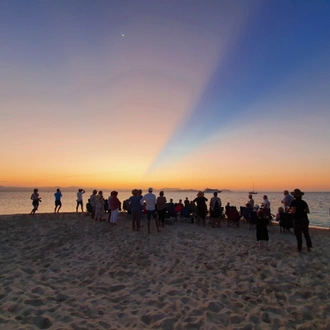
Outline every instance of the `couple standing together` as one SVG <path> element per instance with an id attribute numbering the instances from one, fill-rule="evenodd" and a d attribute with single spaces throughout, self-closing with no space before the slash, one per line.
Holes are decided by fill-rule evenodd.
<path id="1" fill-rule="evenodd" d="M 135 188 L 132 192 L 132 196 L 129 198 L 128 203 L 130 207 L 131 211 L 132 219 L 132 224 L 133 230 L 139 231 L 142 214 L 142 206 L 145 204 L 146 213 L 147 217 L 147 221 L 148 233 L 151 233 L 150 227 L 151 217 L 155 219 L 156 228 L 159 233 L 159 225 L 157 217 L 156 205 L 163 228 L 164 226 L 165 215 L 166 209 L 166 199 L 163 192 L 160 192 L 160 196 L 158 198 L 152 193 L 154 189 L 149 188 L 147 194 L 143 196 L 139 195 L 139 191 Z"/>

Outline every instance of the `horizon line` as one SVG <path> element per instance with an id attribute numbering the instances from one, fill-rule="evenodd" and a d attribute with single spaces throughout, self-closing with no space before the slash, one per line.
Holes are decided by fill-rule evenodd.
<path id="1" fill-rule="evenodd" d="M 93 190 L 97 188 L 91 187 L 81 188 L 78 186 L 42 186 L 37 188 L 38 190 L 47 189 L 76 189 Z M 169 187 L 167 188 L 153 188 L 154 191 L 159 191 L 164 190 L 173 191 L 177 190 L 178 191 L 203 191 L 208 188 L 201 189 L 193 188 L 183 188 Z M 0 185 L 0 193 L 2 188 L 6 188 L 19 190 L 20 189 L 34 189 L 37 187 L 31 186 L 6 186 Z M 96 190 L 112 190 L 125 191 L 129 191 L 136 188 L 118 188 L 102 187 Z M 235 190 L 236 189 L 223 188 L 218 191 L 225 192 L 236 192 L 249 193 L 248 190 L 241 189 Z M 326 193 L 330 192 L 330 188 L 329 190 L 305 190 L 305 192 L 311 193 L 315 192 L 322 193 Z M 269 189 L 271 190 L 261 190 L 256 193 L 278 192 L 282 192 L 286 189 L 279 190 L 275 190 Z M 148 190 L 149 187 L 141 187 L 140 189 Z"/>

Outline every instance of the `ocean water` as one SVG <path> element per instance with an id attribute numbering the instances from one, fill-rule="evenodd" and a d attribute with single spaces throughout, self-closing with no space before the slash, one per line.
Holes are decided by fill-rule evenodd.
<path id="1" fill-rule="evenodd" d="M 310 209 L 309 217 L 311 225 L 330 228 L 330 192 L 306 192 L 303 198 L 308 204 Z M 32 210 L 32 206 L 30 198 L 32 192 L 0 192 L 0 214 L 28 214 Z M 248 200 L 248 193 L 244 192 L 223 192 L 218 195 L 222 201 L 223 206 L 228 202 L 232 205 L 239 207 L 245 205 Z M 283 192 L 260 192 L 253 197 L 256 203 L 261 205 L 263 195 L 267 194 L 271 205 L 272 214 L 277 214 L 277 210 L 281 205 L 281 201 L 283 198 Z M 54 212 L 54 191 L 39 191 L 42 201 L 37 212 L 45 213 Z M 63 191 L 62 204 L 61 212 L 74 212 L 76 205 L 76 192 L 67 192 Z M 168 201 L 171 197 L 175 204 L 180 199 L 184 200 L 187 196 L 191 200 L 196 197 L 196 192 L 165 192 L 165 196 Z M 118 197 L 122 202 L 131 196 L 131 191 L 120 191 Z M 86 191 L 83 199 L 85 205 L 92 191 Z M 104 191 L 104 196 L 108 198 L 110 191 Z M 204 194 L 210 200 L 213 194 Z M 154 194 L 158 195 L 157 190 Z"/>

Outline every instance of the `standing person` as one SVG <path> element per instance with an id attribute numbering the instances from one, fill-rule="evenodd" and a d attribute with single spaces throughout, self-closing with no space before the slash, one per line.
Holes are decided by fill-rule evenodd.
<path id="1" fill-rule="evenodd" d="M 143 225 L 143 220 L 144 216 L 143 211 L 144 206 L 141 202 L 140 204 L 140 229 Z M 138 196 L 140 199 L 140 203 L 143 198 L 142 192 L 143 193 L 141 189 L 139 189 L 138 192 Z"/>
<path id="2" fill-rule="evenodd" d="M 110 208 L 111 212 L 110 221 L 111 225 L 116 226 L 117 219 L 119 210 L 120 210 L 121 204 L 121 203 L 117 197 L 118 196 L 118 192 L 116 191 L 112 191 L 111 193 L 110 204 Z"/>
<path id="3" fill-rule="evenodd" d="M 291 202 L 291 206 L 290 210 L 293 215 L 294 228 L 294 232 L 297 240 L 297 244 L 298 252 L 302 252 L 302 232 L 305 238 L 307 247 L 307 251 L 310 252 L 312 247 L 312 243 L 309 234 L 309 221 L 308 217 L 309 209 L 308 205 L 301 197 L 305 194 L 299 189 L 295 189 L 291 194 L 295 199 Z"/>
<path id="4" fill-rule="evenodd" d="M 91 218 L 94 219 L 96 210 L 96 198 L 97 190 L 93 190 L 92 195 L 90 197 L 90 202 L 92 210 L 91 213 Z"/>
<path id="5" fill-rule="evenodd" d="M 270 205 L 270 203 L 266 194 L 265 196 L 264 194 L 263 199 L 262 208 L 265 218 L 267 218 L 270 225 L 273 223 L 271 221 L 272 219 Z"/>
<path id="6" fill-rule="evenodd" d="M 62 194 L 60 190 L 61 189 L 57 189 L 55 193 L 54 194 L 55 200 L 55 204 L 54 213 L 58 213 L 61 208 L 62 205 L 61 200 Z"/>
<path id="7" fill-rule="evenodd" d="M 108 198 L 108 218 L 107 222 L 110 223 L 111 215 L 110 201 L 112 197 L 111 194 L 111 192 Z"/>
<path id="8" fill-rule="evenodd" d="M 197 198 L 194 199 L 194 203 L 196 203 L 196 211 L 197 215 L 202 221 L 204 226 L 206 225 L 206 221 L 207 207 L 206 203 L 208 200 L 208 199 L 204 197 L 204 193 L 201 191 L 199 191 L 197 195 Z"/>
<path id="9" fill-rule="evenodd" d="M 156 196 L 151 192 L 153 192 L 153 188 L 149 188 L 148 191 L 148 193 L 141 199 L 140 203 L 143 205 L 144 201 L 146 203 L 147 223 L 148 228 L 148 232 L 149 234 L 151 233 L 150 229 L 150 225 L 151 217 L 152 216 L 155 220 L 157 231 L 158 233 L 159 231 L 159 227 L 157 217 L 157 213 L 155 209 L 155 206 L 157 202 Z"/>
<path id="10" fill-rule="evenodd" d="M 141 206 L 140 201 L 141 199 L 138 193 L 138 190 L 136 189 L 133 190 L 132 191 L 132 195 L 128 200 L 128 204 L 130 208 L 131 212 L 132 222 L 132 227 L 133 231 L 135 231 L 135 227 L 138 232 L 140 227 L 141 211 Z"/>
<path id="11" fill-rule="evenodd" d="M 248 195 L 249 201 L 248 202 L 253 210 L 254 207 L 254 202 L 255 204 L 252 194 L 250 194 Z"/>
<path id="12" fill-rule="evenodd" d="M 80 204 L 81 208 L 81 211 L 84 212 L 83 207 L 83 198 L 82 196 L 85 192 L 85 190 L 81 189 L 79 189 L 77 193 L 77 201 L 76 212 L 78 212 L 78 208 Z"/>
<path id="13" fill-rule="evenodd" d="M 257 220 L 258 218 L 257 213 L 259 210 L 259 205 L 257 204 L 256 203 L 251 213 L 250 214 L 249 220 L 250 224 L 250 228 L 257 224 Z"/>
<path id="14" fill-rule="evenodd" d="M 265 247 L 268 248 L 268 242 L 269 240 L 267 224 L 268 226 L 268 219 L 266 218 L 265 217 L 263 210 L 259 210 L 257 211 L 256 228 L 256 232 L 257 240 L 259 243 L 259 248 L 261 248 L 263 244 L 261 243 L 265 242 Z"/>
<path id="15" fill-rule="evenodd" d="M 290 194 L 289 194 L 288 190 L 284 190 L 284 197 L 282 201 L 280 202 L 284 205 L 283 206 L 285 212 L 289 212 L 291 203 L 293 200 L 294 199 L 292 195 Z"/>
<path id="16" fill-rule="evenodd" d="M 191 200 L 189 205 L 191 213 L 192 213 L 191 218 L 191 223 L 194 223 L 196 215 L 196 206 L 193 200 Z"/>
<path id="17" fill-rule="evenodd" d="M 30 216 L 33 216 L 35 214 L 36 210 L 38 210 L 39 203 L 41 202 L 41 197 L 39 196 L 38 189 L 34 189 L 32 194 L 30 198 L 32 201 L 33 208 L 30 214 Z"/>
<path id="18" fill-rule="evenodd" d="M 164 228 L 165 219 L 166 213 L 166 198 L 164 195 L 164 191 L 160 191 L 159 196 L 157 199 L 157 203 L 156 204 L 159 221 L 159 225 L 160 225 Z"/>
<path id="19" fill-rule="evenodd" d="M 220 217 L 221 213 L 221 200 L 218 196 L 218 192 L 214 192 L 213 195 L 215 195 L 211 198 L 210 203 L 210 217 L 214 219 L 218 219 Z"/>
<path id="20" fill-rule="evenodd" d="M 104 203 L 103 192 L 101 191 L 99 191 L 95 198 L 95 220 L 98 221 L 96 220 L 102 221 L 102 218 L 105 210 L 104 209 Z"/>
<path id="21" fill-rule="evenodd" d="M 262 209 L 270 209 L 270 203 L 266 194 L 265 196 L 264 194 L 263 198 Z"/>

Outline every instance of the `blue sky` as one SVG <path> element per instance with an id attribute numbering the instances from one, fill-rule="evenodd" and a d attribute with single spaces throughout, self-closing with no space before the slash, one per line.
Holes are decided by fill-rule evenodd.
<path id="1" fill-rule="evenodd" d="M 184 155 L 184 150 L 189 151 L 218 131 L 222 130 L 234 120 L 246 122 L 251 121 L 257 116 L 275 118 L 273 110 L 269 110 L 265 107 L 260 113 L 246 114 L 245 110 L 261 99 L 267 99 L 268 94 L 274 94 L 278 88 L 278 97 L 293 101 L 297 98 L 311 97 L 314 93 L 319 95 L 319 87 L 315 86 L 315 91 L 312 87 L 308 90 L 309 95 L 290 95 L 290 90 L 283 91 L 281 87 L 290 77 L 303 74 L 305 79 L 313 79 L 315 71 L 329 70 L 330 60 L 324 61 L 324 54 L 330 55 L 330 22 L 329 18 L 330 10 L 330 3 L 307 1 L 263 1 L 255 11 L 251 18 L 242 29 L 240 36 L 229 48 L 225 57 L 220 60 L 206 87 L 198 103 L 191 109 L 191 113 L 181 123 L 178 129 L 158 158 L 168 159 L 168 154 L 174 151 L 176 159 Z M 287 87 L 295 90 L 296 85 L 305 85 L 298 80 Z M 313 111 L 318 110 L 304 108 L 303 112 Z M 325 88 L 323 96 L 327 97 L 328 90 Z M 182 145 L 177 141 L 183 141 Z"/>

